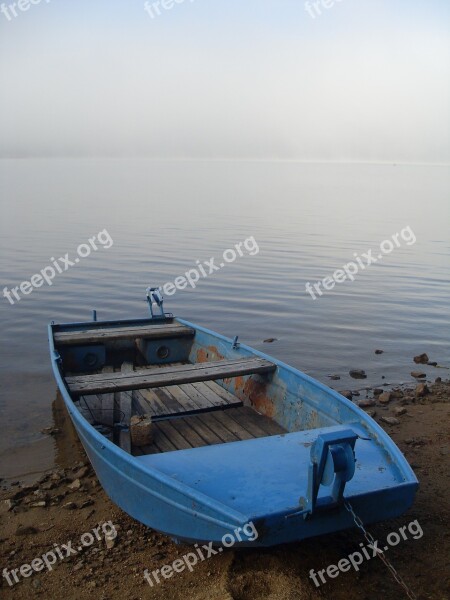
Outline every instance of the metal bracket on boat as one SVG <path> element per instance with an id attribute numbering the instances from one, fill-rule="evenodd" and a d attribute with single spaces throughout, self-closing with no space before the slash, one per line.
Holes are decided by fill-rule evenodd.
<path id="1" fill-rule="evenodd" d="M 62 364 L 62 359 L 58 351 L 54 350 L 53 353 L 53 357 L 55 362 L 59 364 Z"/>
<path id="2" fill-rule="evenodd" d="M 320 434 L 311 447 L 307 492 L 306 497 L 301 499 L 304 517 L 313 514 L 315 510 L 329 509 L 338 505 L 343 502 L 343 493 L 347 482 L 351 480 L 355 472 L 355 457 L 354 448 L 356 440 L 359 436 L 351 428 L 341 431 Z M 330 495 L 317 499 L 318 493 L 321 485 L 330 487 Z"/>
<path id="3" fill-rule="evenodd" d="M 238 341 L 238 336 L 235 336 L 232 343 L 232 349 L 238 349 L 240 345 L 240 343 Z"/>
<path id="4" fill-rule="evenodd" d="M 164 300 L 160 287 L 148 287 L 146 291 L 146 296 L 149 307 L 151 318 L 164 318 L 166 317 L 163 306 Z M 159 309 L 159 314 L 153 311 Z"/>

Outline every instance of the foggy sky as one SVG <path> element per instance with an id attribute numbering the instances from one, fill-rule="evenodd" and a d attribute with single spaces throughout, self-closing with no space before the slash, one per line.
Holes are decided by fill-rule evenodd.
<path id="1" fill-rule="evenodd" d="M 268 158 L 314 160 L 369 160 L 450 163 L 450 3 L 443 0 L 341 0 L 312 19 L 301 0 L 258 0 L 250 3 L 234 0 L 184 0 L 151 19 L 141 0 L 37 0 L 27 11 L 8 18 L 0 12 L 0 157 L 97 155 L 184 158 Z"/>

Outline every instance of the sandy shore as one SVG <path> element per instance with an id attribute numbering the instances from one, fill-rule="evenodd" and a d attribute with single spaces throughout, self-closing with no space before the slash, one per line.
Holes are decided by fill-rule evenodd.
<path id="1" fill-rule="evenodd" d="M 375 558 L 364 562 L 357 573 L 351 569 L 317 588 L 309 576 L 310 569 L 321 570 L 359 550 L 364 538 L 355 530 L 264 550 L 226 551 L 196 565 L 193 572 L 185 571 L 151 587 L 143 577 L 145 568 L 153 571 L 189 552 L 190 548 L 174 544 L 170 539 L 141 525 L 126 515 L 107 498 L 96 478 L 62 408 L 56 408 L 58 431 L 53 432 L 59 448 L 61 468 L 47 473 L 34 485 L 3 486 L 0 505 L 0 568 L 12 571 L 51 551 L 55 552 L 56 560 L 49 571 L 46 567 L 25 577 L 17 573 L 20 581 L 10 586 L 4 576 L 0 580 L 1 598 L 114 599 L 169 598 L 175 600 L 292 600 L 322 598 L 337 600 L 368 599 L 395 599 L 404 597 L 401 589 L 381 562 Z M 424 534 L 420 539 L 409 538 L 390 548 L 387 556 L 418 598 L 440 600 L 450 597 L 450 575 L 448 567 L 450 552 L 449 514 L 450 382 L 440 382 L 430 386 L 430 393 L 416 397 L 415 389 L 397 388 L 389 399 L 369 391 L 353 400 L 367 403 L 366 409 L 394 439 L 413 467 L 421 483 L 415 504 L 408 513 L 397 519 L 370 527 L 375 539 L 384 540 L 391 533 L 417 519 Z M 62 559 L 67 552 L 66 545 L 72 548 L 67 558 Z"/>

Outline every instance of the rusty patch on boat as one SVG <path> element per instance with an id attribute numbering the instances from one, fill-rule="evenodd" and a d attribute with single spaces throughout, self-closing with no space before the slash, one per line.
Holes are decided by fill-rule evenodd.
<path id="1" fill-rule="evenodd" d="M 244 377 L 242 376 L 238 376 L 236 377 L 235 378 L 235 393 L 242 392 L 244 391 Z"/>
<path id="2" fill-rule="evenodd" d="M 204 348 L 198 348 L 196 355 L 196 362 L 199 363 L 207 362 L 217 360 L 221 360 L 225 358 L 218 350 L 215 346 L 211 345 Z"/>
<path id="3" fill-rule="evenodd" d="M 245 395 L 250 401 L 253 407 L 259 412 L 270 418 L 274 417 L 275 409 L 273 402 L 267 395 L 267 384 L 263 382 L 257 381 L 250 377 L 245 383 L 243 390 Z"/>

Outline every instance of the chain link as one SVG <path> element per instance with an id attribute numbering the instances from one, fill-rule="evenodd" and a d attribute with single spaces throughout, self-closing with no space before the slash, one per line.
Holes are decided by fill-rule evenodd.
<path id="1" fill-rule="evenodd" d="M 376 550 L 378 558 L 383 562 L 399 585 L 404 589 L 407 597 L 411 600 L 417 600 L 416 596 L 403 580 L 392 564 L 387 558 L 382 549 L 377 547 L 376 541 L 370 533 L 366 530 L 362 521 L 355 513 L 349 501 L 347 499 L 344 503 L 345 508 L 350 512 L 356 525 L 362 532 L 369 545 Z"/>

